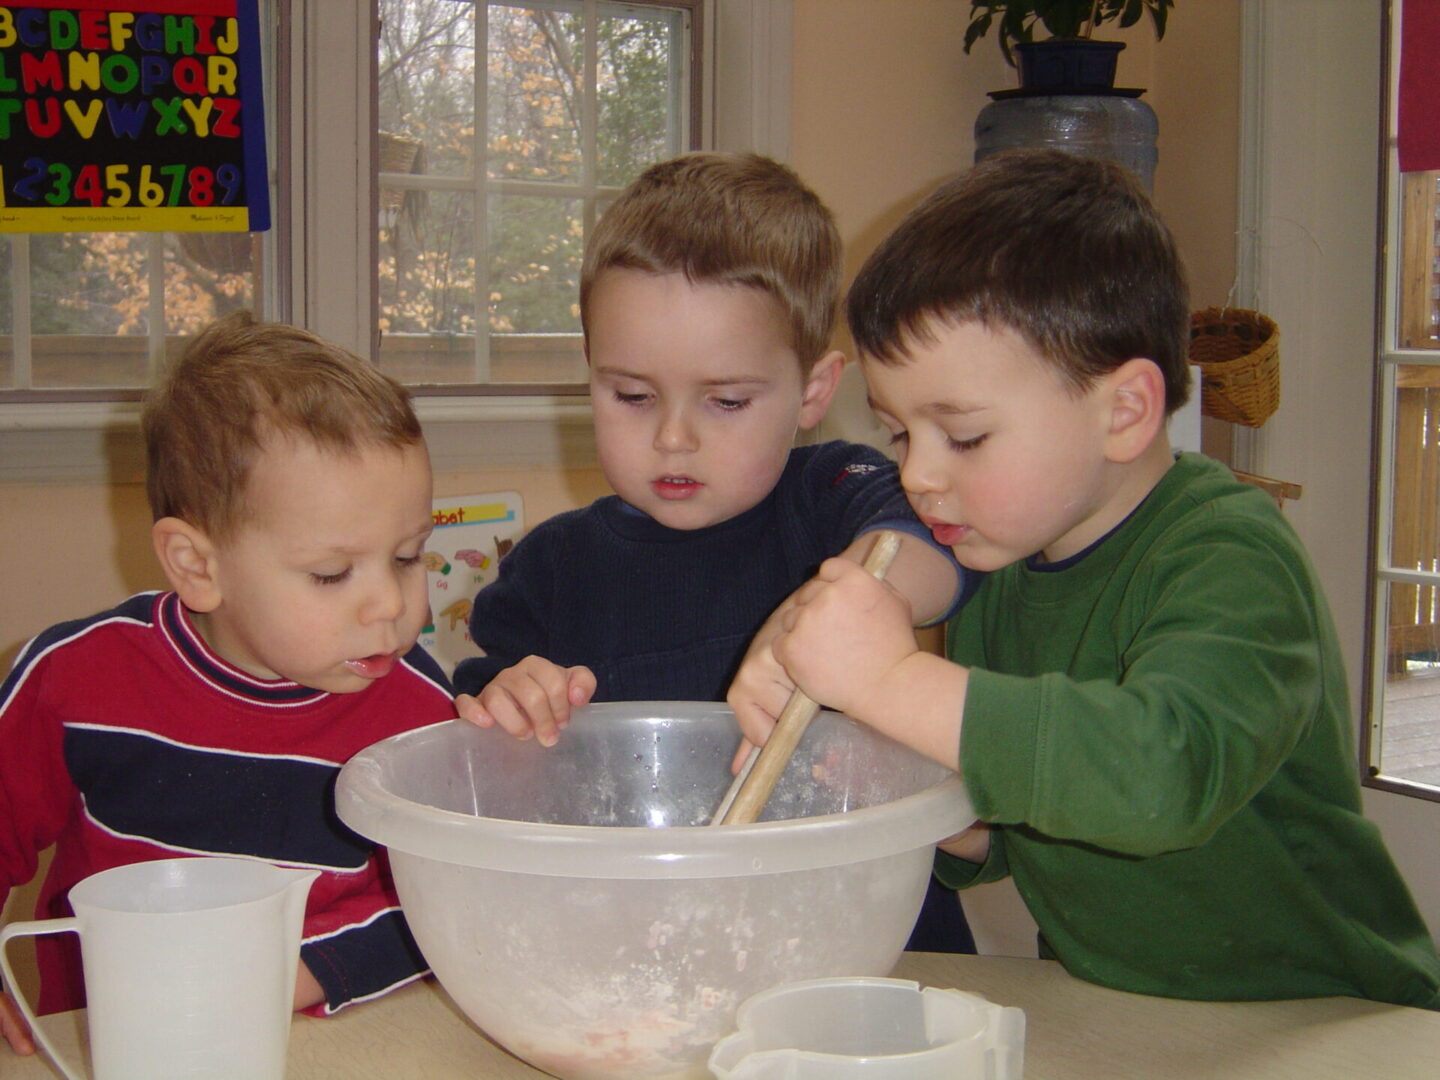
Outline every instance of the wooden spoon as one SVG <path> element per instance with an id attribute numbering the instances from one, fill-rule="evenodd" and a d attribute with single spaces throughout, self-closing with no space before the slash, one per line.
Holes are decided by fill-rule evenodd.
<path id="1" fill-rule="evenodd" d="M 804 732 L 821 707 L 797 687 L 793 692 L 764 746 L 752 750 L 741 770 L 735 778 L 711 820 L 710 825 L 747 824 L 757 821 Z M 900 546 L 901 533 L 881 529 L 863 565 L 864 569 L 879 580 L 883 580 Z"/>

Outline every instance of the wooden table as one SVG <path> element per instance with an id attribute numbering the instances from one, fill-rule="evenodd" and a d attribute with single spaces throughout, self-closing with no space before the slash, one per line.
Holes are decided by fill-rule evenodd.
<path id="1" fill-rule="evenodd" d="M 1436 1080 L 1440 1075 L 1440 1013 L 1343 998 L 1253 1003 L 1201 1003 L 1149 997 L 1107 990 L 1070 977 L 1055 962 L 1027 959 L 906 953 L 893 974 L 929 985 L 955 987 L 979 993 L 999 1004 L 1020 1006 L 1027 1015 L 1025 1080 Z M 298 1016 L 292 1030 L 288 1077 L 292 1080 L 531 1080 L 544 1075 L 493 1045 L 462 1016 L 436 984 L 429 980 L 323 1020 Z M 57 1074 L 41 1056 L 19 1060 L 0 1047 L 0 1073 L 8 1080 L 55 1080 Z M 80 1027 L 78 1012 L 48 1019 L 51 1029 L 62 1031 L 73 1053 Z"/>

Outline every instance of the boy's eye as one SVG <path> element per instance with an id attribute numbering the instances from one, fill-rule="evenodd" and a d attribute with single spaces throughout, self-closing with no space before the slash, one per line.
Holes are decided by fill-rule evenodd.
<path id="1" fill-rule="evenodd" d="M 625 392 L 616 390 L 613 395 L 617 401 L 623 404 L 636 406 L 645 404 L 649 400 L 650 394 L 643 392 Z"/>
<path id="2" fill-rule="evenodd" d="M 405 569 L 420 565 L 423 559 L 423 553 L 418 553 L 411 556 L 397 556 L 395 561 L 400 568 Z"/>
<path id="3" fill-rule="evenodd" d="M 338 584 L 346 580 L 350 575 L 350 568 L 346 569 L 334 574 L 323 574 L 311 572 L 310 576 L 313 582 L 319 585 L 333 585 Z"/>
<path id="4" fill-rule="evenodd" d="M 908 440 L 908 432 L 903 430 L 890 433 L 889 445 L 893 446 L 904 443 Z"/>
<path id="5" fill-rule="evenodd" d="M 751 403 L 751 399 L 714 398 L 713 400 L 715 405 L 723 411 L 740 411 L 749 407 Z"/>
<path id="6" fill-rule="evenodd" d="M 972 438 L 960 440 L 947 436 L 947 446 L 952 450 L 958 452 L 964 452 L 972 450 L 981 445 L 986 440 L 987 436 L 983 434 Z"/>

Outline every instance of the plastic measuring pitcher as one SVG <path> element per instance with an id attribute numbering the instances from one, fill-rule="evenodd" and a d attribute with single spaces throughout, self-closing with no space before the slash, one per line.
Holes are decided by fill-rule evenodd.
<path id="1" fill-rule="evenodd" d="M 195 857 L 136 863 L 99 872 L 74 885 L 69 894 L 75 917 L 12 924 L 0 930 L 0 962 L 9 988 L 16 985 L 5 949 L 11 937 L 78 932 L 88 1006 L 89 1039 L 94 1080 L 277 1080 L 284 1076 L 305 901 L 318 872 L 235 858 Z M 15 997 L 42 1048 L 70 1080 L 83 1080 L 88 1074 L 74 1063 L 61 1059 L 25 1000 Z"/>
<path id="2" fill-rule="evenodd" d="M 736 1018 L 738 1030 L 715 1045 L 707 1064 L 717 1080 L 1020 1080 L 1023 1073 L 1024 1011 L 995 1005 L 978 995 L 952 989 L 924 988 L 909 980 L 842 976 L 789 983 L 752 996 L 740 1006 Z"/>

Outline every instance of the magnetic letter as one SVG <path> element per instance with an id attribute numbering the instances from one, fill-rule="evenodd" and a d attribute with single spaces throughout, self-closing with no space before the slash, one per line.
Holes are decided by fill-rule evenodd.
<path id="1" fill-rule="evenodd" d="M 63 102 L 64 111 L 81 137 L 88 140 L 93 137 L 97 125 L 103 110 L 103 104 L 101 100 L 93 97 L 83 111 L 75 100 L 69 98 Z"/>

